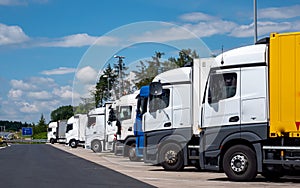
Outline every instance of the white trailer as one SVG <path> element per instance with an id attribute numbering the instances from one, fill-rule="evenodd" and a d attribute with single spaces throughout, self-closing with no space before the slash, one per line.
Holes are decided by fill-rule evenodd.
<path id="1" fill-rule="evenodd" d="M 107 102 L 104 107 L 97 108 L 92 110 L 88 113 L 88 123 L 86 127 L 86 135 L 85 148 L 87 149 L 91 149 L 95 152 L 101 152 L 106 150 L 110 151 L 114 151 L 115 134 L 117 130 L 115 125 L 115 121 L 113 124 L 112 121 L 116 120 L 114 119 L 113 118 L 113 109 L 111 109 L 112 103 L 108 102 Z"/>
<path id="2" fill-rule="evenodd" d="M 69 119 L 67 123 L 66 136 L 66 144 L 72 147 L 72 148 L 76 148 L 79 145 L 83 145 L 85 142 L 85 128 L 87 124 L 88 119 L 86 114 L 76 114 Z"/>

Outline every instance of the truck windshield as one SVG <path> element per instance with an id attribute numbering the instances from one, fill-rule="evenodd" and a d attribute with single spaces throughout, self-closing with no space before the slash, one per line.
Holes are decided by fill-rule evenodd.
<path id="1" fill-rule="evenodd" d="M 170 90 L 168 89 L 163 89 L 163 93 L 161 95 L 157 96 L 150 95 L 149 107 L 149 111 L 152 112 L 154 112 L 158 110 L 163 109 L 169 106 L 170 94 Z"/>
<path id="2" fill-rule="evenodd" d="M 94 116 L 89 116 L 88 118 L 88 122 L 87 126 L 90 127 L 95 125 L 96 123 L 96 117 Z"/>
<path id="3" fill-rule="evenodd" d="M 137 107 L 137 115 L 143 115 L 147 110 L 147 105 L 148 97 L 140 97 L 138 98 Z"/>
<path id="4" fill-rule="evenodd" d="M 73 129 L 73 124 L 67 124 L 66 133 L 67 133 L 71 130 Z"/>
<path id="5" fill-rule="evenodd" d="M 119 120 L 121 121 L 129 119 L 131 119 L 132 110 L 132 106 L 121 106 L 119 110 Z"/>

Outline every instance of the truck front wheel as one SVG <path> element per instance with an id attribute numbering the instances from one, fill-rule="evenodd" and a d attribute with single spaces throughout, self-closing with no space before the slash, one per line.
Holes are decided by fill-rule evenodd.
<path id="1" fill-rule="evenodd" d="M 99 140 L 96 140 L 91 143 L 91 148 L 93 152 L 97 153 L 102 152 L 102 148 L 101 143 Z"/>
<path id="2" fill-rule="evenodd" d="M 184 161 L 183 157 L 184 157 L 180 147 L 176 144 L 169 143 L 161 147 L 159 161 L 165 170 L 176 171 L 182 170 L 184 167 Z"/>
<path id="3" fill-rule="evenodd" d="M 77 141 L 75 140 L 71 140 L 69 144 L 71 147 L 72 148 L 76 148 L 77 146 Z"/>
<path id="4" fill-rule="evenodd" d="M 130 161 L 139 161 L 140 159 L 136 154 L 136 144 L 134 143 L 133 142 L 129 148 L 128 154 Z"/>
<path id="5" fill-rule="evenodd" d="M 55 139 L 51 138 L 50 141 L 51 144 L 54 144 L 55 143 Z"/>
<path id="6" fill-rule="evenodd" d="M 225 152 L 223 160 L 223 170 L 230 180 L 237 181 L 249 181 L 256 177 L 257 173 L 257 166 L 256 159 L 254 151 L 250 148 L 244 145 L 237 145 L 230 148 Z"/>

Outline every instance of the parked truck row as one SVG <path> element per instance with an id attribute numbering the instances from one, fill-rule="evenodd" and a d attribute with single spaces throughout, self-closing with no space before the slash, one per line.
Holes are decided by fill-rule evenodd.
<path id="1" fill-rule="evenodd" d="M 199 169 L 225 172 L 230 180 L 239 181 L 250 181 L 259 173 L 268 178 L 279 178 L 287 172 L 300 169 L 300 74 L 300 32 L 292 33 L 271 33 L 270 37 L 260 40 L 254 45 L 246 46 L 224 52 L 215 58 L 205 58 L 195 59 L 190 67 L 183 67 L 164 72 L 156 76 L 150 85 L 141 87 L 136 93 L 120 98 L 98 112 L 90 112 L 87 116 L 87 125 L 91 126 L 101 121 L 103 126 L 102 130 L 107 130 L 106 126 L 112 126 L 111 132 L 115 132 L 115 139 L 107 139 L 112 136 L 105 131 L 106 136 L 100 141 L 87 147 L 99 152 L 109 148 L 119 155 L 127 156 L 132 160 L 142 160 L 146 163 L 159 164 L 166 170 L 180 171 L 186 166 L 194 166 Z M 66 134 L 66 141 L 72 146 L 73 144 Z M 86 133 L 93 135 L 93 131 L 86 129 Z M 88 143 L 93 143 L 93 139 L 89 139 Z M 112 143 L 112 148 L 105 144 Z M 97 117 L 102 113 L 103 119 Z M 75 139 L 76 144 L 81 142 Z"/>

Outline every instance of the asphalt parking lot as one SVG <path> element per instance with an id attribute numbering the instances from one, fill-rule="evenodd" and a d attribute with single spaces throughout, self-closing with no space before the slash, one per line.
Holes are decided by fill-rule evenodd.
<path id="1" fill-rule="evenodd" d="M 265 179 L 259 175 L 257 177 L 254 181 L 250 182 L 232 182 L 228 180 L 224 173 L 209 172 L 197 171 L 195 168 L 191 167 L 186 168 L 182 171 L 178 172 L 173 172 L 165 171 L 159 166 L 155 166 L 143 163 L 144 162 L 133 162 L 126 158 L 120 156 L 116 156 L 112 153 L 104 152 L 106 153 L 94 153 L 90 150 L 79 148 L 72 149 L 72 148 L 63 145 L 57 144 L 52 145 L 52 146 L 77 156 L 93 162 L 111 169 L 146 183 L 158 187 L 166 188 L 173 187 L 186 187 L 190 188 L 197 187 L 249 187 L 280 187 L 285 186 L 300 187 L 300 176 L 286 176 L 279 180 L 275 182 L 270 182 Z"/>

